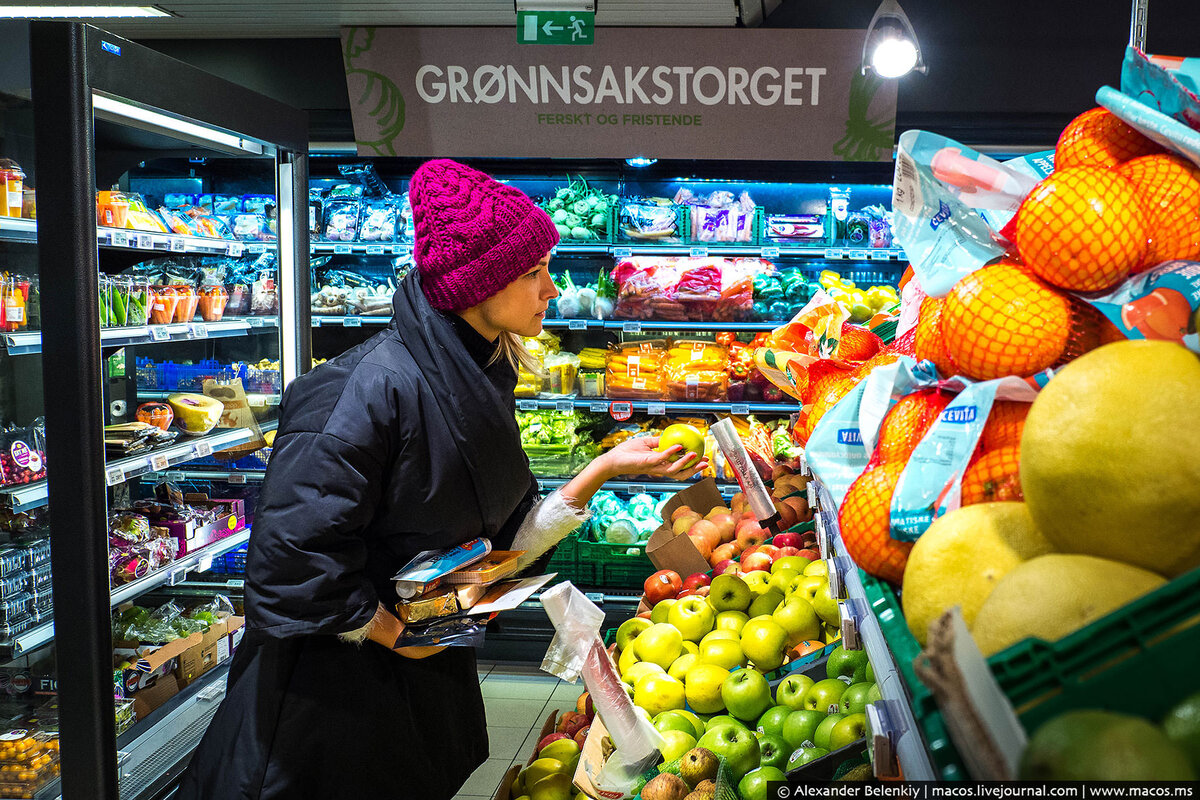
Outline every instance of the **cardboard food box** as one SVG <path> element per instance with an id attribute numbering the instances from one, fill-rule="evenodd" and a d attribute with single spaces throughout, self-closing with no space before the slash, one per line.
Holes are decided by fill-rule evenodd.
<path id="1" fill-rule="evenodd" d="M 514 764 L 505 774 L 492 800 L 513 800 L 511 789 L 513 783 L 516 779 L 522 768 Z"/>
<path id="2" fill-rule="evenodd" d="M 200 636 L 200 640 L 194 643 L 179 656 L 176 674 L 180 687 L 185 687 L 212 669 L 230 658 L 233 650 L 233 638 L 236 633 L 240 642 L 240 632 L 244 626 L 244 617 L 230 616 L 211 626 L 207 632 L 188 637 L 189 642 L 196 636 Z"/>
<path id="3" fill-rule="evenodd" d="M 202 641 L 202 635 L 198 633 L 187 637 L 178 639 L 155 648 L 148 647 L 138 642 L 122 641 L 114 642 L 114 661 L 118 662 L 131 661 L 133 666 L 118 670 L 120 686 L 126 697 L 132 697 L 136 694 L 155 685 L 162 678 L 172 676 L 181 656 L 191 647 Z"/>
<path id="4" fill-rule="evenodd" d="M 602 747 L 602 739 L 609 734 L 598 715 L 592 723 L 585 741 L 573 779 L 574 786 L 590 798 L 597 800 L 626 800 L 635 796 L 627 793 L 597 789 L 588 774 L 597 774 L 606 762 Z"/>
<path id="5" fill-rule="evenodd" d="M 133 708 L 136 719 L 143 719 L 154 710 L 161 706 L 181 691 L 174 673 L 169 673 L 158 678 L 154 684 L 133 696 Z"/>
<path id="6" fill-rule="evenodd" d="M 671 514 L 681 506 L 686 505 L 704 517 L 713 508 L 726 505 L 714 479 L 708 478 L 677 493 L 663 506 L 662 515 L 664 522 L 650 537 L 646 546 L 646 552 L 656 569 L 670 569 L 685 577 L 698 573 L 711 572 L 711 566 L 694 546 L 686 534 L 674 534 L 670 522 Z"/>
<path id="7" fill-rule="evenodd" d="M 180 557 L 221 539 L 245 528 L 245 517 L 244 504 L 241 499 L 211 499 L 205 494 L 186 494 L 184 500 L 191 505 L 220 508 L 221 514 L 214 521 L 205 525 L 199 525 L 193 522 L 154 520 L 153 525 L 167 528 L 171 536 L 178 540 Z"/>

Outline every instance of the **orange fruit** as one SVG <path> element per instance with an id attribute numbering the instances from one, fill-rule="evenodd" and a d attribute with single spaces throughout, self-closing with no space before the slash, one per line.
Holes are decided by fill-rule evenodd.
<path id="1" fill-rule="evenodd" d="M 1147 217 L 1149 243 L 1143 266 L 1148 268 L 1169 260 L 1200 260 L 1200 167 L 1176 155 L 1163 153 L 1136 158 L 1120 165 L 1115 171 L 1133 183 Z"/>
<path id="2" fill-rule="evenodd" d="M 919 311 L 917 324 L 914 329 L 913 350 L 916 358 L 922 360 L 928 359 L 933 362 L 939 374 L 944 377 L 952 377 L 957 371 L 951 360 L 941 333 L 940 323 L 944 307 L 944 298 L 926 297 L 922 301 Z"/>
<path id="3" fill-rule="evenodd" d="M 1003 261 L 980 269 L 960 279 L 945 299 L 939 326 L 947 351 L 958 371 L 972 379 L 985 380 L 1012 375 L 1031 376 L 1055 364 L 1064 352 L 1070 332 L 1071 306 L 1067 296 L 1033 276 L 1022 266 Z"/>
<path id="4" fill-rule="evenodd" d="M 984 502 L 1003 501 L 1024 501 L 1020 483 L 1020 448 L 1018 443 L 983 452 L 968 467 L 963 476 L 961 487 L 961 505 L 966 506 Z"/>
<path id="5" fill-rule="evenodd" d="M 1076 166 L 1092 166 L 1111 168 L 1124 161 L 1148 154 L 1161 153 L 1164 149 L 1103 107 L 1096 107 L 1078 116 L 1063 129 L 1056 146 L 1054 168 L 1061 169 Z"/>
<path id="6" fill-rule="evenodd" d="M 895 461 L 907 462 L 915 448 L 953 397 L 952 393 L 932 388 L 917 391 L 903 397 L 890 409 L 882 420 L 875 450 L 871 460 L 871 464 Z"/>
<path id="7" fill-rule="evenodd" d="M 907 355 L 915 358 L 915 341 L 917 330 L 915 326 L 896 338 L 887 349 L 887 350 L 898 355 Z"/>
<path id="8" fill-rule="evenodd" d="M 899 584 L 902 580 L 904 569 L 912 543 L 899 541 L 890 536 L 890 510 L 891 500 L 901 473 L 906 465 L 904 461 L 893 461 L 869 467 L 850 485 L 838 515 L 842 540 L 855 563 L 871 575 Z"/>
<path id="9" fill-rule="evenodd" d="M 1071 322 L 1067 345 L 1058 363 L 1064 364 L 1102 345 L 1125 338 L 1111 321 L 1095 307 L 1081 299 L 1073 297 L 1069 300 L 1071 304 Z"/>
<path id="10" fill-rule="evenodd" d="M 1133 184 L 1114 171 L 1093 167 L 1074 167 L 1057 170 L 1038 184 L 1022 202 L 1017 215 L 1016 242 L 1022 259 L 1039 277 L 1059 287 L 1080 291 L 1095 291 L 1112 287 L 1141 265 L 1148 249 L 1148 229 L 1141 201 Z"/>
<path id="11" fill-rule="evenodd" d="M 980 436 L 978 446 L 980 450 L 985 452 L 1011 445 L 1019 445 L 1024 426 L 1025 419 L 1032 404 L 1018 401 L 995 401 Z"/>
<path id="12" fill-rule="evenodd" d="M 848 361 L 865 361 L 881 350 L 883 346 L 882 341 L 878 335 L 863 327 L 843 322 L 841 329 L 841 334 L 837 354 L 837 358 Z"/>
<path id="13" fill-rule="evenodd" d="M 840 379 L 823 381 L 821 390 L 814 393 L 814 400 L 811 405 L 807 406 L 807 415 L 804 420 L 800 435 L 806 444 L 816 426 L 825 413 L 847 395 L 859 381 L 846 377 Z"/>
<path id="14" fill-rule="evenodd" d="M 856 379 L 861 379 L 867 377 L 874 368 L 898 361 L 900 357 L 900 353 L 885 349 L 858 365 L 853 371 L 852 376 Z"/>

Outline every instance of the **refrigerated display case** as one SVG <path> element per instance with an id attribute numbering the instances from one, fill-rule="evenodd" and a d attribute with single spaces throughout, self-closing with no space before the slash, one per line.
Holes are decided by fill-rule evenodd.
<path id="1" fill-rule="evenodd" d="M 18 203 L 0 221 L 0 285 L 6 311 L 0 337 L 0 437 L 7 453 L 0 488 L 0 526 L 5 530 L 0 559 L 0 649 L 10 727 L 26 726 L 38 768 L 19 773 L 30 780 L 4 796 L 127 798 L 155 796 L 180 772 L 217 705 L 230 653 L 241 636 L 236 584 L 197 590 L 187 581 L 245 545 L 253 522 L 254 487 L 266 463 L 282 390 L 308 365 L 307 340 L 294 332 L 308 321 L 308 246 L 302 199 L 307 189 L 307 124 L 303 113 L 90 26 L 70 22 L 5 24 L 6 58 L 0 172 Z M 241 492 L 196 485 L 182 470 L 196 466 L 243 485 Z"/>

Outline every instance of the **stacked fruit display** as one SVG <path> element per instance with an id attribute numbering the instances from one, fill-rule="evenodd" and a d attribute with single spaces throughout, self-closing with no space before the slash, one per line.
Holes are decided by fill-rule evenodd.
<path id="1" fill-rule="evenodd" d="M 565 712 L 557 721 L 554 731 L 543 736 L 537 744 L 532 759 L 518 774 L 510 788 L 510 797 L 532 800 L 566 800 L 577 795 L 573 787 L 572 780 L 595 713 L 589 694 L 585 691 L 579 698 L 574 710 Z"/>
<path id="2" fill-rule="evenodd" d="M 819 274 L 818 284 L 824 291 L 844 308 L 851 321 L 857 323 L 865 323 L 878 314 L 893 314 L 898 311 L 900 300 L 897 290 L 889 284 L 874 285 L 866 289 L 858 288 L 855 281 L 842 278 L 840 273 L 833 270 L 824 270 Z"/>

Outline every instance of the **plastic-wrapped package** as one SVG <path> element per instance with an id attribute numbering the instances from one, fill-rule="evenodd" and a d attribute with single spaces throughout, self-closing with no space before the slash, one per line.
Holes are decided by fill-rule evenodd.
<path id="1" fill-rule="evenodd" d="M 362 200 L 361 207 L 358 235 L 359 241 L 390 242 L 396 240 L 397 228 L 397 206 L 395 200 L 389 196 L 381 199 Z"/>
<path id="2" fill-rule="evenodd" d="M 207 213 L 224 216 L 238 212 L 241 206 L 241 198 L 236 195 L 227 195 L 206 193 L 199 196 L 198 201 L 198 206 Z"/>
<path id="3" fill-rule="evenodd" d="M 224 219 L 215 215 L 205 212 L 198 208 L 194 207 L 186 211 L 198 235 L 205 238 L 224 239 L 232 240 L 236 238 Z"/>
<path id="4" fill-rule="evenodd" d="M 226 218 L 236 238 L 241 240 L 262 241 L 273 241 L 276 237 L 272 230 L 271 221 L 263 214 L 242 213 L 231 215 Z"/>
<path id="5" fill-rule="evenodd" d="M 15 549 L 24 553 L 24 568 L 28 569 L 43 564 L 49 563 L 51 558 L 51 546 L 49 538 L 41 538 L 22 542 Z M 0 553 L 0 558 L 4 557 Z"/>
<path id="6" fill-rule="evenodd" d="M 0 621 L 9 622 L 20 618 L 28 614 L 30 606 L 30 602 L 31 598 L 28 592 L 23 591 L 4 598 L 0 600 Z"/>
<path id="7" fill-rule="evenodd" d="M 15 595 L 26 590 L 29 579 L 29 573 L 24 570 L 9 574 L 0 579 L 0 599 Z"/>
<path id="8" fill-rule="evenodd" d="M 274 212 L 277 205 L 276 197 L 274 195 L 262 194 L 248 194 L 241 197 L 241 209 L 244 213 L 261 215 L 270 217 Z"/>
<path id="9" fill-rule="evenodd" d="M 752 242 L 755 238 L 755 221 L 756 209 L 753 201 L 745 191 L 736 199 L 731 191 L 715 191 L 704 197 L 698 197 L 686 188 L 680 188 L 674 199 L 674 203 L 691 206 L 691 240 L 699 242 L 719 242 L 723 243 Z"/>
<path id="10" fill-rule="evenodd" d="M 605 380 L 607 396 L 611 398 L 638 399 L 649 400 L 666 399 L 667 394 L 663 369 L 666 360 L 667 344 L 664 340 L 648 340 L 641 342 L 611 346 L 606 363 L 606 375 Z"/>
<path id="11" fill-rule="evenodd" d="M 619 209 L 619 233 L 622 238 L 627 240 L 667 243 L 676 243 L 681 241 L 683 233 L 677 207 L 665 198 L 628 198 L 622 200 Z"/>
<path id="12" fill-rule="evenodd" d="M 148 541 L 152 536 L 149 519 L 141 514 L 125 511 L 110 513 L 109 520 L 109 535 L 119 537 L 129 543 L 138 543 Z"/>
<path id="13" fill-rule="evenodd" d="M 253 282 L 250 306 L 250 315 L 257 316 L 271 316 L 279 313 L 279 303 L 275 280 L 275 271 L 271 270 L 260 273 L 259 277 Z"/>
<path id="14" fill-rule="evenodd" d="M 14 427 L 0 431 L 0 486 L 27 484 L 46 477 L 46 466 L 44 422 L 40 418 L 28 427 Z"/>
<path id="15" fill-rule="evenodd" d="M 310 188 L 308 198 L 308 226 L 310 237 L 317 239 L 321 238 L 323 215 L 322 211 L 324 194 L 321 190 L 314 188 Z"/>
<path id="16" fill-rule="evenodd" d="M 183 209 L 176 208 L 159 207 L 158 212 L 172 233 L 187 236 L 198 236 L 203 235 L 195 222 Z"/>
<path id="17" fill-rule="evenodd" d="M 187 193 L 169 192 L 164 195 L 164 206 L 170 210 L 177 210 L 186 208 L 197 204 L 199 196 L 194 194 Z"/>
<path id="18" fill-rule="evenodd" d="M 710 342 L 681 340 L 673 343 L 668 352 L 665 368 L 668 394 L 673 400 L 698 401 L 718 401 L 726 398 L 729 382 L 727 371 L 729 363 L 728 351 L 723 347 Z"/>
<path id="19" fill-rule="evenodd" d="M 8 639 L 18 635 L 29 629 L 34 624 L 32 615 L 26 615 L 12 620 L 0 621 L 0 639 Z"/>
<path id="20" fill-rule="evenodd" d="M 13 547 L 7 547 L 0 551 L 0 579 L 5 579 L 14 574 L 21 573 L 26 569 L 26 556 L 19 548 Z"/>
<path id="21" fill-rule="evenodd" d="M 28 571 L 29 579 L 28 577 L 27 588 L 30 592 L 50 592 L 52 584 L 52 572 L 51 567 L 48 563 L 31 567 Z"/>
<path id="22" fill-rule="evenodd" d="M 325 203 L 323 211 L 323 232 L 325 240 L 347 242 L 354 241 L 358 235 L 358 226 L 361 212 L 359 199 L 333 198 Z"/>

